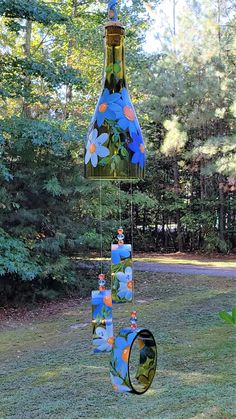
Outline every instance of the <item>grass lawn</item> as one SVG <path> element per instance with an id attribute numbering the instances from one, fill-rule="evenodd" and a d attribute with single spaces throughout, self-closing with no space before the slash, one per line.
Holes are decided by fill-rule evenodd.
<path id="1" fill-rule="evenodd" d="M 195 418 L 235 418 L 235 371 L 233 365 L 235 354 L 235 327 L 223 323 L 218 317 L 218 311 L 222 309 L 231 309 L 235 302 L 235 279 L 216 277 L 190 276 L 156 273 L 136 273 L 136 295 L 139 325 L 145 325 L 154 333 L 158 346 L 158 370 L 151 389 L 142 396 L 114 393 L 109 380 L 109 355 L 91 355 L 91 346 L 90 308 L 88 299 L 73 307 L 64 307 L 60 313 L 49 316 L 47 320 L 37 319 L 32 321 L 10 323 L 0 334 L 0 362 L 1 366 L 0 383 L 0 418 L 26 419 L 31 418 L 89 418 L 158 418 L 162 419 Z M 127 324 L 129 319 L 130 304 L 114 306 L 115 331 Z"/>

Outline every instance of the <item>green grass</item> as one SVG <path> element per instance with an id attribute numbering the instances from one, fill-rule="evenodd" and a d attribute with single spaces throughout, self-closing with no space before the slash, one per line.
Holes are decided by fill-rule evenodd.
<path id="1" fill-rule="evenodd" d="M 34 321 L 0 333 L 0 361 L 1 366 L 0 383 L 1 390 L 0 407 L 0 418 L 18 419 L 33 418 L 71 419 L 76 418 L 154 418 L 162 419 L 203 418 L 225 419 L 235 417 L 235 400 L 233 359 L 235 355 L 235 326 L 222 323 L 218 316 L 219 310 L 233 308 L 235 280 L 231 279 L 177 275 L 156 273 L 136 273 L 136 295 L 139 325 L 145 325 L 154 333 L 158 346 L 158 370 L 151 389 L 145 394 L 141 396 L 114 393 L 109 382 L 109 355 L 91 355 L 91 336 L 89 300 L 85 300 L 76 308 L 65 309 L 60 315 L 52 316 L 46 321 Z M 114 305 L 115 331 L 128 323 L 130 308 L 129 304 Z M 80 329 L 70 328 L 75 324 L 82 324 Z"/>

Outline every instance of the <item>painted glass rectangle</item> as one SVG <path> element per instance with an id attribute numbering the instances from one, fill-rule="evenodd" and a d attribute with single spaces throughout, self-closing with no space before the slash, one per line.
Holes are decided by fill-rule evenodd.
<path id="1" fill-rule="evenodd" d="M 120 245 L 116 244 L 112 244 L 111 247 L 112 263 L 111 263 L 112 297 L 113 302 L 131 302 L 133 298 L 133 289 L 132 266 L 132 251 L 131 244 L 126 244 Z"/>
<path id="2" fill-rule="evenodd" d="M 111 351 L 113 342 L 114 341 L 113 334 L 112 311 L 112 303 L 111 290 L 107 290 L 101 291 L 97 290 L 92 292 L 92 316 L 93 338 L 93 347 L 94 353 L 105 352 Z"/>

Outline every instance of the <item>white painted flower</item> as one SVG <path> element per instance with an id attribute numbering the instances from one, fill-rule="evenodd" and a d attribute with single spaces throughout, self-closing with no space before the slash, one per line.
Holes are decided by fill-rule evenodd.
<path id="1" fill-rule="evenodd" d="M 85 163 L 86 164 L 88 163 L 91 158 L 91 163 L 93 167 L 96 167 L 98 162 L 98 156 L 101 157 L 107 157 L 110 153 L 108 148 L 104 146 L 103 147 L 104 142 L 108 140 L 108 134 L 104 133 L 98 136 L 97 137 L 98 133 L 97 129 L 94 129 L 90 134 L 88 140 L 86 148 Z"/>
<path id="2" fill-rule="evenodd" d="M 98 338 L 93 339 L 93 345 L 96 347 L 95 352 L 107 352 L 111 351 L 114 342 L 113 333 L 113 326 L 114 325 L 110 324 L 106 325 L 106 329 L 101 327 L 97 327 L 96 330 L 96 334 Z"/>
<path id="3" fill-rule="evenodd" d="M 127 267 L 125 270 L 125 272 L 117 272 L 116 275 L 117 280 L 118 278 L 119 284 L 119 290 L 117 294 L 120 298 L 124 298 L 129 301 L 131 301 L 133 296 L 133 288 L 132 273 L 132 269 L 131 267 Z"/>

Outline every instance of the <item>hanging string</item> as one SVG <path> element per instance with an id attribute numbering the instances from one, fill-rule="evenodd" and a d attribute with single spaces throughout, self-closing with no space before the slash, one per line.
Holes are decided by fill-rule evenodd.
<path id="1" fill-rule="evenodd" d="M 136 330 L 137 326 L 137 312 L 135 309 L 134 287 L 134 280 L 132 276 L 133 285 L 132 294 L 132 308 L 130 320 L 130 325 L 132 330 Z M 133 184 L 131 180 L 130 185 L 130 193 L 131 197 L 130 202 L 130 214 L 131 222 L 130 220 L 131 226 L 131 256 L 133 260 L 133 245 L 134 241 L 133 236 Z"/>
<path id="2" fill-rule="evenodd" d="M 133 252 L 133 185 L 132 180 L 130 185 L 131 195 L 131 199 L 130 210 L 131 226 L 131 238 L 132 254 Z"/>
<path id="3" fill-rule="evenodd" d="M 99 202 L 100 212 L 100 249 L 101 267 L 101 274 L 103 271 L 103 234 L 102 217 L 102 183 L 100 178 L 100 198 Z"/>
<path id="4" fill-rule="evenodd" d="M 131 237 L 131 256 L 133 260 L 133 242 L 134 244 L 133 235 L 133 184 L 131 180 L 130 185 L 130 192 L 131 196 L 130 205 L 130 213 Z M 134 305 L 134 283 L 133 281 L 133 286 L 132 301 L 133 307 Z"/>
<path id="5" fill-rule="evenodd" d="M 121 205 L 121 185 L 119 180 L 119 223 L 120 223 L 119 227 L 122 227 L 121 222 L 122 218 Z"/>

